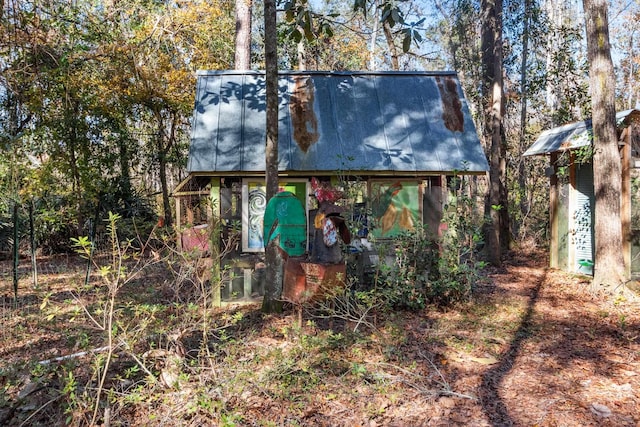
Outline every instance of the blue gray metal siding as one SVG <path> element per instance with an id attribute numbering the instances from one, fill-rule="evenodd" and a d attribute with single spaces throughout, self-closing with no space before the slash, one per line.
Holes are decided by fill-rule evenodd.
<path id="1" fill-rule="evenodd" d="M 576 165 L 576 181 L 575 206 L 572 213 L 573 217 L 573 229 L 571 234 L 575 252 L 575 263 L 573 267 L 573 271 L 587 273 L 591 273 L 592 269 L 585 269 L 580 263 L 581 260 L 594 262 L 594 234 L 593 221 L 595 201 L 593 168 L 591 162 L 586 164 Z"/>
<path id="2" fill-rule="evenodd" d="M 456 75 L 452 73 L 291 73 L 279 74 L 279 171 L 313 172 L 358 171 L 404 173 L 420 173 L 457 171 L 482 172 L 488 170 L 488 164 Z M 188 165 L 188 172 L 264 172 L 265 116 L 264 74 L 256 72 L 199 72 L 192 128 L 192 137 Z"/>

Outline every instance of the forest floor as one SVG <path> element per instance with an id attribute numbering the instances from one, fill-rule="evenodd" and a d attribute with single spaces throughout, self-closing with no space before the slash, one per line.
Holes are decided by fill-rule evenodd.
<path id="1" fill-rule="evenodd" d="M 605 298 L 590 292 L 587 278 L 548 269 L 544 252 L 511 252 L 500 269 L 486 269 L 469 302 L 444 311 L 430 308 L 417 312 L 379 313 L 359 323 L 353 312 L 344 319 L 315 318 L 313 310 L 304 310 L 301 325 L 296 310 L 288 306 L 282 315 L 263 315 L 256 304 L 204 311 L 200 300 L 177 295 L 174 278 L 156 264 L 121 289 L 115 301 L 111 359 L 107 359 L 109 334 L 98 326 L 103 320 L 101 287 L 82 288 L 85 261 L 71 258 L 42 259 L 38 288 L 34 290 L 27 273 L 21 278 L 18 301 L 14 302 L 10 262 L 0 264 L 0 425 L 221 426 L 640 426 L 640 303 L 626 298 Z M 110 366 L 102 384 L 104 365 Z M 97 321 L 89 321 L 85 308 Z"/>

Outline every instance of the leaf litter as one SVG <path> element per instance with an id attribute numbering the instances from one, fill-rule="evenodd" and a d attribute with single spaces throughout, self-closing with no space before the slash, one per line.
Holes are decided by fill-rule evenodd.
<path id="1" fill-rule="evenodd" d="M 124 311 L 136 305 L 157 306 L 148 330 L 140 331 L 131 347 L 120 346 L 109 379 L 103 422 L 110 425 L 367 426 L 559 426 L 636 426 L 640 424 L 640 305 L 627 298 L 605 298 L 590 292 L 588 279 L 546 268 L 544 253 L 511 252 L 501 268 L 487 268 L 486 280 L 476 286 L 472 300 L 453 308 L 381 314 L 374 319 L 375 329 L 353 331 L 348 322 L 315 318 L 306 310 L 302 326 L 293 307 L 281 315 L 262 315 L 256 305 L 212 311 L 210 343 L 202 345 L 202 331 L 185 313 L 195 309 L 178 304 L 171 296 L 170 282 L 162 270 L 129 285 L 118 298 Z M 103 336 L 79 316 L 70 293 L 83 277 L 82 260 L 68 260 L 66 268 L 41 273 L 39 289 L 31 289 L 24 274 L 17 304 L 13 300 L 9 262 L 1 266 L 0 286 L 2 331 L 0 335 L 0 425 L 86 425 L 88 406 L 81 396 L 91 396 L 93 368 L 104 342 Z M 240 321 L 229 323 L 229 310 Z M 88 305 L 96 295 L 86 295 Z M 41 360 L 51 361 L 38 367 Z"/>

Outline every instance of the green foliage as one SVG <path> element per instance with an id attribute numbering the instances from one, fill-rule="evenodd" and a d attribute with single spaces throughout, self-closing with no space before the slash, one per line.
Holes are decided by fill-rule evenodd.
<path id="1" fill-rule="evenodd" d="M 479 279 L 479 270 L 484 264 L 463 259 L 468 254 L 466 248 L 462 248 L 463 240 L 451 237 L 443 247 L 434 240 L 427 237 L 423 230 L 404 234 L 398 237 L 394 249 L 395 260 L 391 265 L 387 264 L 380 265 L 375 291 L 376 297 L 384 301 L 388 308 L 422 309 L 429 304 L 439 306 L 448 306 L 470 298 L 472 285 Z"/>
<path id="2" fill-rule="evenodd" d="M 80 405 L 78 398 L 77 392 L 78 386 L 77 381 L 72 370 L 67 370 L 64 375 L 62 379 L 63 383 L 62 395 L 64 396 L 67 403 L 67 408 L 64 412 L 68 414 L 66 421 L 68 425 L 73 418 L 73 412 L 77 410 Z"/>
<path id="3" fill-rule="evenodd" d="M 478 260 L 477 256 L 484 243 L 482 230 L 485 220 L 478 213 L 478 201 L 469 194 L 468 183 L 460 176 L 455 176 L 450 184 L 450 200 L 445 206 L 445 213 L 443 221 L 447 226 L 442 238 L 443 245 L 440 269 L 446 281 L 452 284 L 457 283 L 461 287 L 459 295 L 464 298 L 470 290 L 472 285 L 478 278 L 478 271 L 484 267 L 484 263 Z"/>
<path id="4" fill-rule="evenodd" d="M 556 161 L 555 166 L 556 175 L 559 180 L 567 182 L 569 178 L 569 171 L 571 166 L 578 166 L 587 164 L 592 162 L 594 151 L 593 143 L 573 149 L 561 152 Z M 592 132 L 589 132 L 589 137 L 591 141 L 593 138 Z"/>
<path id="5" fill-rule="evenodd" d="M 139 228 L 144 221 L 153 224 L 157 219 L 156 193 L 159 186 L 164 198 L 162 209 L 168 211 L 171 178 L 185 165 L 188 142 L 188 124 L 193 102 L 193 68 L 227 69 L 234 54 L 228 47 L 233 27 L 231 2 L 195 0 L 186 7 L 176 7 L 175 2 L 149 2 L 145 0 L 128 0 L 117 4 L 113 9 L 92 1 L 66 2 L 55 0 L 23 7 L 19 4 L 7 5 L 0 16 L 3 32 L 15 35 L 2 44 L 3 76 L 0 86 L 0 203 L 4 203 L 6 197 L 36 200 L 36 238 L 46 253 L 69 251 L 69 239 L 82 231 L 88 218 L 93 218 L 98 202 L 103 212 L 112 211 L 121 214 L 124 220 L 135 217 Z M 126 226 L 123 221 L 119 231 L 128 237 L 135 236 L 134 226 Z M 4 209 L 0 208 L 0 218 L 4 218 Z"/>
<path id="6" fill-rule="evenodd" d="M 336 290 L 328 295 L 329 303 L 315 303 L 326 313 L 326 317 L 336 317 L 355 323 L 355 329 L 362 324 L 372 326 L 368 318 L 374 311 L 399 309 L 419 310 L 430 304 L 438 306 L 447 306 L 469 299 L 473 284 L 480 279 L 480 270 L 486 265 L 475 258 L 483 243 L 482 225 L 484 221 L 478 211 L 478 202 L 471 194 L 469 180 L 474 178 L 456 175 L 449 177 L 447 203 L 444 207 L 444 214 L 439 228 L 443 234 L 435 237 L 426 225 L 420 225 L 389 239 L 378 239 L 371 242 L 375 249 L 376 260 L 373 272 L 362 271 L 362 266 L 354 265 L 359 262 L 347 251 L 347 279 L 345 288 Z M 357 236 L 371 224 L 371 212 L 367 212 L 366 182 L 350 175 L 349 160 L 340 157 L 344 170 L 338 174 L 339 186 L 344 193 L 342 205 L 347 223 L 352 236 Z M 503 206 L 493 206 L 497 211 Z M 360 256 L 368 258 L 368 252 Z"/>
<path id="7" fill-rule="evenodd" d="M 308 69 L 317 69 L 340 70 L 366 69 L 370 67 L 371 55 L 378 57 L 380 62 L 387 61 L 385 48 L 378 49 L 379 52 L 371 52 L 367 38 L 362 35 L 371 32 L 381 22 L 390 29 L 386 46 L 393 45 L 405 54 L 414 53 L 423 41 L 425 32 L 423 25 L 426 20 L 419 6 L 407 0 L 389 1 L 356 0 L 350 3 L 337 1 L 327 1 L 322 4 L 311 4 L 306 0 L 287 0 L 281 2 L 284 19 L 278 26 L 279 34 L 279 60 L 285 67 L 295 68 L 298 61 L 298 47 L 303 46 Z M 421 55 L 404 55 L 403 60 L 412 65 L 422 60 Z M 375 14 L 369 14 L 370 10 L 375 10 Z"/>
<path id="8" fill-rule="evenodd" d="M 438 272 L 438 250 L 437 245 L 432 238 L 428 238 L 426 229 L 417 227 L 414 231 L 406 232 L 395 238 L 390 252 L 387 245 L 380 245 L 379 250 L 379 271 L 376 277 L 375 289 L 378 296 L 384 300 L 390 308 L 399 308 L 420 309 L 425 307 L 428 301 L 428 289 L 437 278 Z"/>
<path id="9" fill-rule="evenodd" d="M 148 267 L 155 261 L 141 256 L 150 241 L 122 239 L 119 234 L 119 225 L 123 218 L 120 214 L 109 212 L 104 227 L 108 236 L 108 253 L 106 257 L 96 255 L 96 247 L 93 237 L 81 236 L 71 239 L 71 246 L 79 255 L 88 260 L 87 272 L 84 285 L 79 286 L 72 294 L 74 298 L 74 318 L 82 311 L 88 321 L 103 334 L 104 341 L 103 352 L 96 353 L 92 360 L 92 370 L 91 387 L 85 388 L 82 394 L 75 393 L 76 384 L 72 376 L 67 379 L 64 392 L 70 410 L 68 422 L 76 422 L 82 418 L 91 419 L 91 425 L 97 421 L 99 414 L 98 410 L 103 406 L 105 397 L 113 396 L 112 390 L 107 387 L 106 379 L 118 348 L 125 351 L 132 349 L 141 337 L 142 332 L 148 330 L 155 319 L 156 307 L 144 305 L 131 310 L 130 305 L 119 306 L 117 300 L 124 286 L 133 282 L 143 269 Z M 102 283 L 91 305 L 83 302 L 82 295 L 87 292 L 94 292 L 96 288 L 91 285 L 92 277 L 90 269 L 96 270 Z M 124 378 L 135 376 L 141 370 L 150 375 L 149 369 L 139 363 L 124 371 Z M 82 346 L 88 345 L 88 337 L 81 334 L 74 339 Z M 48 297 L 41 304 L 42 311 L 48 306 Z M 55 317 L 60 310 L 49 310 Z"/>
<path id="10" fill-rule="evenodd" d="M 594 147 L 592 142 L 593 140 L 593 135 L 590 131 L 589 137 L 591 144 L 587 145 L 576 148 L 573 152 L 576 164 L 580 164 L 580 165 L 589 163 L 592 161 L 594 153 Z"/>

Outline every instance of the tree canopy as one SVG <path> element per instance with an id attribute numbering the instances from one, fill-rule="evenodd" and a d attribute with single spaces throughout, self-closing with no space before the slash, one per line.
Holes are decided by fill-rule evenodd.
<path id="1" fill-rule="evenodd" d="M 0 168 L 2 172 L 0 218 L 8 223 L 12 204 L 34 200 L 40 237 L 53 250 L 57 234 L 64 242 L 68 236 L 81 232 L 97 207 L 107 208 L 129 217 L 163 217 L 171 224 L 170 192 L 184 176 L 196 69 L 234 69 L 235 2 L 224 0 L 126 0 L 28 1 L 6 0 L 2 3 L 0 43 Z M 302 60 L 306 69 L 331 70 L 422 70 L 457 70 L 474 114 L 479 133 L 488 136 L 481 43 L 484 18 L 480 0 L 357 0 L 353 2 L 289 0 L 277 2 L 278 69 L 296 69 Z M 503 198 L 496 199 L 512 225 L 510 238 L 522 239 L 543 236 L 547 223 L 545 180 L 538 161 L 523 162 L 521 153 L 543 129 L 591 116 L 583 11 L 572 2 L 504 1 L 501 9 L 504 107 L 502 130 L 492 134 L 503 139 Z M 640 89 L 638 35 L 631 25 L 640 14 L 637 4 L 610 2 L 612 48 L 618 86 L 614 99 L 619 110 L 636 106 Z M 263 2 L 253 1 L 250 68 L 265 69 Z"/>

